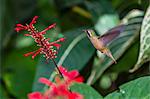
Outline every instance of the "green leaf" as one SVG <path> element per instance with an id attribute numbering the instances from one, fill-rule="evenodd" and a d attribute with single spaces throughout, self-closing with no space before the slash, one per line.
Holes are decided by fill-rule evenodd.
<path id="1" fill-rule="evenodd" d="M 94 54 L 95 50 L 86 36 L 86 34 L 82 32 L 82 30 L 81 28 L 76 30 L 70 31 L 66 33 L 65 34 L 66 41 L 62 43 L 62 47 L 60 49 L 58 53 L 58 58 L 56 58 L 56 62 L 58 65 L 58 66 L 62 65 L 63 66 L 69 70 L 71 70 L 76 69 L 80 71 L 81 70 L 85 67 L 86 64 L 92 56 Z M 41 58 L 38 65 L 36 75 L 34 84 L 33 88 L 34 92 L 36 90 L 40 91 L 43 87 L 44 86 L 39 83 L 38 84 L 38 80 L 41 76 L 42 77 L 50 78 L 51 73 L 53 72 L 55 67 L 52 61 L 49 62 L 49 64 L 47 64 L 44 62 L 45 58 L 41 57 Z"/>
<path id="2" fill-rule="evenodd" d="M 8 99 L 8 97 L 6 91 L 3 87 L 4 86 L 0 85 L 0 95 L 1 99 Z"/>
<path id="3" fill-rule="evenodd" d="M 103 34 L 106 32 L 108 32 L 106 31 L 112 28 L 118 24 L 119 22 L 119 17 L 115 14 L 106 14 L 104 15 L 100 17 L 99 17 L 98 21 L 95 25 L 95 30 L 97 30 L 98 34 L 102 35 Z"/>
<path id="4" fill-rule="evenodd" d="M 33 45 L 34 41 L 33 39 L 28 37 L 23 37 L 25 36 L 21 35 L 17 37 L 15 46 L 17 47 L 15 48 L 20 48 L 18 49 L 28 47 L 32 45 Z"/>
<path id="5" fill-rule="evenodd" d="M 115 39 L 108 45 L 108 47 L 112 53 L 112 55 L 116 58 L 114 59 L 119 59 L 123 54 L 133 43 L 134 42 L 135 42 L 138 37 L 140 28 L 140 26 L 142 19 L 140 16 L 141 16 L 142 12 L 137 15 L 133 17 L 128 18 L 126 21 L 128 21 L 128 24 L 123 32 Z M 93 67 L 96 68 L 92 70 L 95 72 L 95 75 L 94 75 L 90 74 L 92 75 L 89 77 L 93 76 L 93 79 L 92 80 L 90 79 L 87 81 L 88 84 L 91 84 L 95 82 L 102 74 L 107 68 L 113 64 L 113 61 L 108 57 L 102 54 L 100 54 L 99 57 L 103 60 L 101 64 L 100 65 L 100 66 Z"/>
<path id="6" fill-rule="evenodd" d="M 128 73 L 128 71 L 131 67 L 135 65 L 136 61 L 137 61 L 138 53 L 139 49 L 138 51 L 139 45 L 139 41 L 135 42 L 130 48 L 126 49 L 128 50 L 124 53 L 126 54 L 121 55 L 123 56 L 121 57 L 120 58 L 117 63 L 118 64 L 113 64 L 110 69 L 111 71 L 119 73 L 122 72 L 127 71 Z"/>
<path id="7" fill-rule="evenodd" d="M 40 23 L 39 21 L 41 27 L 43 25 L 46 24 L 49 25 L 51 23 L 57 22 L 58 24 L 58 13 L 57 8 L 53 0 L 48 0 L 50 1 L 44 0 L 37 0 L 37 6 L 38 6 L 36 14 L 39 13 L 37 14 L 41 16 L 39 16 L 40 18 L 39 17 L 38 21 L 42 20 Z M 42 23 L 43 21 L 43 24 Z"/>
<path id="8" fill-rule="evenodd" d="M 70 2 L 70 0 L 56 0 L 55 2 L 58 7 L 59 5 L 58 9 L 61 10 L 63 10 L 69 7 L 72 7 L 80 4 L 84 2 L 84 0 L 75 0 Z"/>
<path id="9" fill-rule="evenodd" d="M 85 1 L 85 5 L 89 11 L 92 15 L 92 19 L 95 23 L 101 15 L 106 14 L 114 14 L 114 10 L 111 5 L 109 1 L 107 0 L 94 0 L 92 1 Z"/>
<path id="10" fill-rule="evenodd" d="M 80 93 L 81 94 L 84 96 L 84 99 L 103 99 L 103 97 L 95 90 L 90 86 L 89 86 L 85 84 L 83 84 L 75 83 L 75 84 L 71 86 L 71 91 Z"/>
<path id="11" fill-rule="evenodd" d="M 2 25 L 0 27 L 2 38 L 2 47 L 6 47 L 10 46 L 8 44 L 12 43 L 15 37 L 18 37 L 14 34 L 17 32 L 14 32 L 14 29 L 15 23 L 19 23 L 16 21 L 20 21 L 28 18 L 33 12 L 35 10 L 36 0 L 25 0 L 27 1 L 21 0 L 17 1 L 17 2 L 13 0 L 6 0 L 4 1 L 0 4 L 1 8 L 2 6 L 1 10 L 2 14 L 0 15 L 1 21 L 0 19 Z"/>
<path id="12" fill-rule="evenodd" d="M 15 97 L 20 99 L 21 98 L 27 97 L 27 94 L 31 91 L 32 87 L 33 79 L 35 72 L 35 68 L 36 62 L 32 60 L 31 61 L 31 57 L 24 57 L 23 54 L 27 53 L 24 51 L 29 49 L 27 48 L 25 49 L 14 50 L 4 58 L 6 59 L 4 61 L 3 59 L 2 75 L 2 79 L 3 79 L 7 89 L 8 89 L 9 93 L 10 93 Z M 30 49 L 33 49 L 33 47 L 31 48 L 30 46 Z"/>
<path id="13" fill-rule="evenodd" d="M 117 13 L 121 19 L 132 10 L 138 9 L 142 9 L 143 10 L 147 9 L 148 5 L 149 5 L 149 1 L 147 0 L 131 0 L 133 1 L 129 0 L 114 0 L 112 1 L 111 2 L 111 3 Z"/>
<path id="14" fill-rule="evenodd" d="M 140 35 L 140 48 L 138 60 L 136 64 L 133 69 L 130 70 L 130 72 L 133 72 L 142 66 L 145 62 L 150 61 L 150 16 L 149 18 L 150 14 L 150 6 L 149 6 L 146 13 L 144 18 L 142 24 Z"/>
<path id="15" fill-rule="evenodd" d="M 119 89 L 121 89 L 110 94 L 103 98 L 106 99 L 149 99 L 150 95 L 150 83 L 149 85 L 150 81 L 150 76 L 144 76 L 146 77 L 142 77 L 135 80 L 129 82 L 120 86 Z"/>

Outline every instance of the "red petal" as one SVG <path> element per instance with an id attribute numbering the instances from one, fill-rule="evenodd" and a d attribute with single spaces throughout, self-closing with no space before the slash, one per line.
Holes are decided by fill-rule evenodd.
<path id="1" fill-rule="evenodd" d="M 65 41 L 65 38 L 60 38 L 59 41 L 61 42 Z"/>
<path id="2" fill-rule="evenodd" d="M 45 78 L 41 77 L 39 80 L 39 82 L 40 82 L 47 85 L 48 86 L 54 86 L 54 84 L 52 82 Z"/>
<path id="3" fill-rule="evenodd" d="M 45 39 L 48 41 L 51 39 L 49 38 Z"/>
<path id="4" fill-rule="evenodd" d="M 84 78 L 81 76 L 78 77 L 73 80 L 77 82 L 81 82 L 80 83 L 84 81 Z"/>
<path id="5" fill-rule="evenodd" d="M 21 29 L 22 28 L 15 28 L 15 31 L 19 32 Z"/>
<path id="6" fill-rule="evenodd" d="M 83 96 L 81 94 L 73 92 L 71 92 L 70 96 L 69 94 L 69 99 L 83 99 Z"/>
<path id="7" fill-rule="evenodd" d="M 16 24 L 16 26 L 15 30 L 18 32 L 22 30 L 26 30 L 27 28 L 28 27 L 21 25 L 23 24 Z"/>
<path id="8" fill-rule="evenodd" d="M 26 27 L 24 25 L 20 24 L 16 24 L 17 27 Z"/>
<path id="9" fill-rule="evenodd" d="M 24 28 L 20 27 L 16 27 L 15 30 L 16 31 L 18 32 L 22 30 L 26 30 Z"/>
<path id="10" fill-rule="evenodd" d="M 39 92 L 34 92 L 29 94 L 28 95 L 28 99 L 43 99 L 42 96 L 43 95 Z"/>
<path id="11" fill-rule="evenodd" d="M 59 49 L 61 45 L 56 43 L 55 43 L 51 45 L 55 46 L 57 49 Z"/>
<path id="12" fill-rule="evenodd" d="M 64 68 L 65 67 L 59 66 L 59 68 L 62 74 L 70 80 L 74 79 L 75 77 L 79 75 L 78 71 L 76 70 L 74 70 L 70 72 L 66 71 L 68 70 Z"/>
<path id="13" fill-rule="evenodd" d="M 59 69 L 63 75 L 63 76 L 67 78 L 68 83 L 73 82 L 71 81 L 79 82 L 83 82 L 84 80 L 82 76 L 79 76 L 79 72 L 77 70 L 73 70 L 69 72 L 68 73 L 67 69 L 63 68 L 65 67 L 59 66 Z"/>
<path id="14" fill-rule="evenodd" d="M 31 34 L 24 34 L 24 36 L 31 36 Z"/>
<path id="15" fill-rule="evenodd" d="M 50 29 L 55 27 L 56 25 L 56 23 L 53 24 L 49 26 L 45 29 L 39 33 L 45 34 L 47 30 L 51 30 Z"/>
<path id="16" fill-rule="evenodd" d="M 36 23 L 36 21 L 38 17 L 39 16 L 35 16 L 32 20 L 29 26 L 31 26 Z"/>
<path id="17" fill-rule="evenodd" d="M 55 79 L 55 81 L 57 84 L 61 82 L 61 80 L 59 76 L 56 76 Z"/>
<path id="18" fill-rule="evenodd" d="M 40 48 L 33 54 L 32 59 L 33 59 L 40 53 L 42 49 Z"/>
<path id="19" fill-rule="evenodd" d="M 77 70 L 73 70 L 69 72 L 69 78 L 72 79 L 73 79 L 79 75 L 79 72 Z"/>
<path id="20" fill-rule="evenodd" d="M 30 52 L 23 55 L 26 57 L 30 55 L 34 54 L 34 52 Z"/>
<path id="21" fill-rule="evenodd" d="M 64 76 L 68 76 L 68 73 L 67 68 L 66 70 L 63 66 L 59 66 L 59 69 Z"/>
<path id="22" fill-rule="evenodd" d="M 55 93 L 56 91 L 59 97 L 60 96 L 64 96 L 69 97 L 70 92 L 71 93 L 68 89 L 68 86 L 66 86 L 66 83 L 62 83 L 64 84 L 58 86 L 57 89 L 57 91 L 55 89 Z M 65 97 L 65 99 L 66 99 L 66 98 Z M 67 97 L 67 99 L 68 99 L 68 98 Z"/>

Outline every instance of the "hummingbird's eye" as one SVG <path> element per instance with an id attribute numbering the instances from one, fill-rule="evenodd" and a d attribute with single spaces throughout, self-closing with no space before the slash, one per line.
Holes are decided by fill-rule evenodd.
<path id="1" fill-rule="evenodd" d="M 91 36 L 89 35 L 91 34 L 87 33 L 89 37 Z"/>
<path id="2" fill-rule="evenodd" d="M 91 35 L 90 31 L 86 30 L 88 31 L 86 31 L 88 36 L 91 37 Z"/>

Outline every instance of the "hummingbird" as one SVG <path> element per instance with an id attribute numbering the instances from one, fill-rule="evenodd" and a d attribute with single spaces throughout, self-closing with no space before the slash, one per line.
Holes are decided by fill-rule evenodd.
<path id="1" fill-rule="evenodd" d="M 102 53 L 108 56 L 109 57 L 113 60 L 115 64 L 117 63 L 115 59 L 111 53 L 111 52 L 107 46 L 108 42 L 109 43 L 114 39 L 119 36 L 120 33 L 123 32 L 125 25 L 120 25 L 107 31 L 104 35 L 100 36 L 96 36 L 94 30 L 90 29 L 84 30 L 82 31 L 86 32 L 87 36 L 90 40 L 94 47 Z"/>

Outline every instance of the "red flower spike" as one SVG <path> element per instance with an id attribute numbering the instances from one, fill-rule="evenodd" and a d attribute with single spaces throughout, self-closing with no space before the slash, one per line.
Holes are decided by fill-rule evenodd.
<path id="1" fill-rule="evenodd" d="M 47 27 L 47 28 L 40 32 L 39 33 L 33 25 L 35 24 L 38 17 L 39 16 L 35 16 L 32 20 L 29 25 L 27 24 L 25 25 L 27 26 L 25 26 L 21 24 L 17 24 L 15 30 L 18 32 L 22 30 L 26 30 L 30 33 L 26 34 L 23 35 L 27 36 L 31 36 L 37 44 L 37 46 L 41 47 L 39 48 L 40 49 L 35 52 L 30 52 L 24 55 L 25 56 L 27 56 L 32 55 L 32 59 L 33 59 L 39 54 L 44 54 L 44 55 L 46 58 L 46 60 L 54 58 L 58 57 L 56 56 L 57 52 L 53 47 L 54 46 L 58 49 L 59 49 L 61 45 L 56 43 L 64 41 L 64 38 L 60 38 L 60 39 L 53 42 L 49 42 L 50 38 L 48 38 L 48 39 L 44 37 L 44 35 L 46 32 L 47 31 L 55 27 L 56 25 L 56 23 L 53 24 Z"/>

